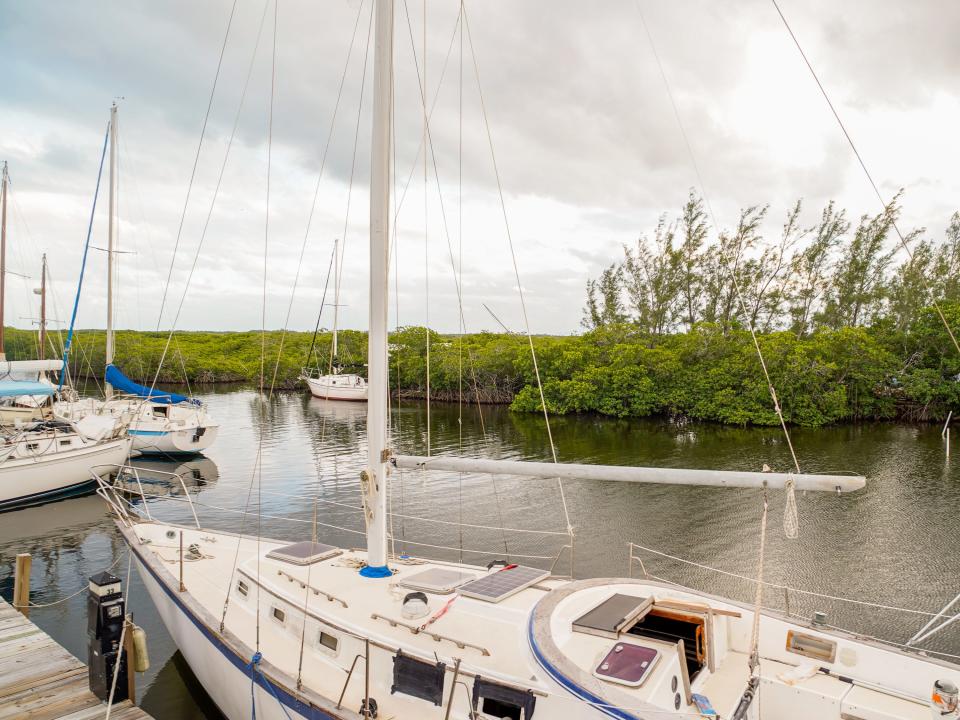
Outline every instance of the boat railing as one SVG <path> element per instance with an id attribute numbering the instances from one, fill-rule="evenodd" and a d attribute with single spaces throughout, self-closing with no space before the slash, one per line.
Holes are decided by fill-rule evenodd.
<path id="1" fill-rule="evenodd" d="M 185 482 L 181 474 L 160 470 L 139 468 L 134 465 L 126 464 L 108 464 L 91 467 L 91 473 L 97 480 L 101 490 L 105 487 L 109 489 L 113 496 L 113 503 L 110 498 L 105 498 L 112 505 L 118 504 L 136 509 L 129 501 L 121 500 L 117 487 L 104 481 L 102 477 L 112 477 L 118 479 L 125 477 L 133 477 L 137 487 L 137 494 L 142 502 L 141 506 L 148 520 L 152 520 L 148 498 L 162 498 L 183 500 L 187 503 L 190 509 L 196 529 L 201 529 L 201 527 L 194 503 L 189 493 Z M 175 478 L 183 491 L 183 497 L 172 498 L 154 493 L 147 493 L 144 489 L 140 474 L 147 471 L 151 475 L 159 475 L 171 479 Z M 124 515 L 129 516 L 124 506 Z M 98 490 L 98 494 L 104 495 Z"/>
<path id="2" fill-rule="evenodd" d="M 652 557 L 662 561 L 678 563 L 686 567 L 748 584 L 755 588 L 759 584 L 770 591 L 767 596 L 772 601 L 780 600 L 780 604 L 776 606 L 765 604 L 762 609 L 783 614 L 792 618 L 877 641 L 909 651 L 955 658 L 960 657 L 950 653 L 914 647 L 960 620 L 960 613 L 954 608 L 960 601 L 960 594 L 938 612 L 934 612 L 824 593 L 768 581 L 760 581 L 753 577 L 704 564 L 632 542 L 628 542 L 628 576 L 633 578 L 639 566 L 642 578 L 672 585 L 680 589 L 695 590 L 687 579 L 682 582 L 651 572 L 647 565 Z M 929 621 L 905 643 L 826 623 L 826 614 L 818 607 L 811 617 L 797 611 L 803 600 L 821 601 L 851 608 L 860 619 L 864 610 L 925 618 Z M 949 615 L 952 608 L 955 614 Z"/>

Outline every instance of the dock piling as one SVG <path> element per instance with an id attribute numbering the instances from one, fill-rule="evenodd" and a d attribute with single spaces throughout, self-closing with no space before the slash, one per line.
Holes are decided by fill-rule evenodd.
<path id="1" fill-rule="evenodd" d="M 32 556 L 28 553 L 19 553 L 16 557 L 14 584 L 14 589 L 13 604 L 25 617 L 29 617 L 30 585 L 30 577 L 32 562 Z"/>

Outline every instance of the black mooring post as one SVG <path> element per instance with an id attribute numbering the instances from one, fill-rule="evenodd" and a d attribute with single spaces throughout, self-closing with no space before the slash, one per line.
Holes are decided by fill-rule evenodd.
<path id="1" fill-rule="evenodd" d="M 128 699 L 128 665 L 126 656 L 121 646 L 121 637 L 125 620 L 125 602 L 123 598 L 121 579 L 105 571 L 89 578 L 87 610 L 88 628 L 88 673 L 90 690 L 101 700 L 108 701 L 116 665 L 120 664 L 112 702 L 120 702 Z"/>

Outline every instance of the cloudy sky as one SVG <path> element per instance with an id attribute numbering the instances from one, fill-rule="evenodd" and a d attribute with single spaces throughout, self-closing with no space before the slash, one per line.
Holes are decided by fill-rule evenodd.
<path id="1" fill-rule="evenodd" d="M 648 23 L 720 225 L 730 225 L 743 205 L 770 203 L 769 233 L 774 236 L 790 203 L 802 196 L 811 223 L 829 198 L 856 216 L 877 210 L 876 200 L 769 0 L 717 3 L 704 0 L 467 1 L 470 35 L 460 39 L 455 0 L 430 0 L 425 31 L 422 1 L 398 0 L 396 40 L 396 195 L 398 199 L 396 305 L 401 324 L 423 324 L 450 331 L 459 326 L 453 270 L 461 274 L 467 330 L 497 329 L 484 303 L 511 329 L 523 329 L 520 303 L 480 102 L 482 90 L 531 327 L 536 332 L 564 333 L 578 330 L 586 280 L 620 255 L 620 247 L 652 229 L 660 212 L 676 210 L 697 181 L 641 19 Z M 27 2 L 0 0 L 0 44 L 4 49 L 0 125 L 0 160 L 8 160 L 12 179 L 8 267 L 33 279 L 10 276 L 7 321 L 26 328 L 37 309 L 33 288 L 42 251 L 48 253 L 59 318 L 69 318 L 110 103 L 119 99 L 120 217 L 119 326 L 139 328 L 169 327 L 186 287 L 178 328 L 236 330 L 260 327 L 266 264 L 266 325 L 283 327 L 303 246 L 303 261 L 289 326 L 313 328 L 335 237 L 345 240 L 341 324 L 365 328 L 371 65 L 365 67 L 371 0 L 280 0 L 277 12 L 269 233 L 265 232 L 268 140 L 275 9 L 272 0 L 237 0 L 176 257 L 178 229 L 232 1 Z M 937 239 L 960 202 L 960 101 L 958 95 L 960 4 L 946 0 L 779 1 L 885 195 L 906 187 L 904 227 L 924 227 Z M 105 314 L 105 257 L 92 249 L 77 324 L 102 328 Z M 412 47 L 423 69 L 424 42 L 433 145 L 424 192 L 421 103 Z M 106 244 L 106 204 L 102 195 L 94 225 L 93 246 Z M 157 318 L 173 260 L 166 312 Z M 305 231 L 320 178 L 311 231 Z"/>

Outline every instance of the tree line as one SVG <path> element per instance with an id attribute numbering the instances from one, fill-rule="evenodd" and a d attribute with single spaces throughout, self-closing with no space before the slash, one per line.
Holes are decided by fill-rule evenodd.
<path id="1" fill-rule="evenodd" d="M 677 216 L 662 215 L 652 234 L 642 236 L 634 246 L 624 246 L 622 259 L 611 263 L 597 278 L 589 280 L 582 324 L 588 330 L 625 322 L 654 337 L 691 329 L 699 323 L 714 324 L 724 331 L 740 326 L 766 333 L 783 329 L 803 338 L 820 329 L 867 327 L 883 321 L 902 332 L 910 332 L 932 300 L 952 302 L 960 299 L 960 212 L 954 213 L 941 242 L 928 239 L 923 228 L 911 230 L 902 237 L 912 253 L 902 253 L 896 226 L 901 214 L 902 191 L 877 215 L 862 215 L 854 225 L 847 212 L 830 201 L 813 224 L 802 222 L 803 203 L 799 199 L 788 211 L 778 238 L 765 238 L 762 231 L 770 206 L 751 206 L 741 210 L 736 228 L 711 235 L 709 218 L 703 201 L 693 190 Z"/>

